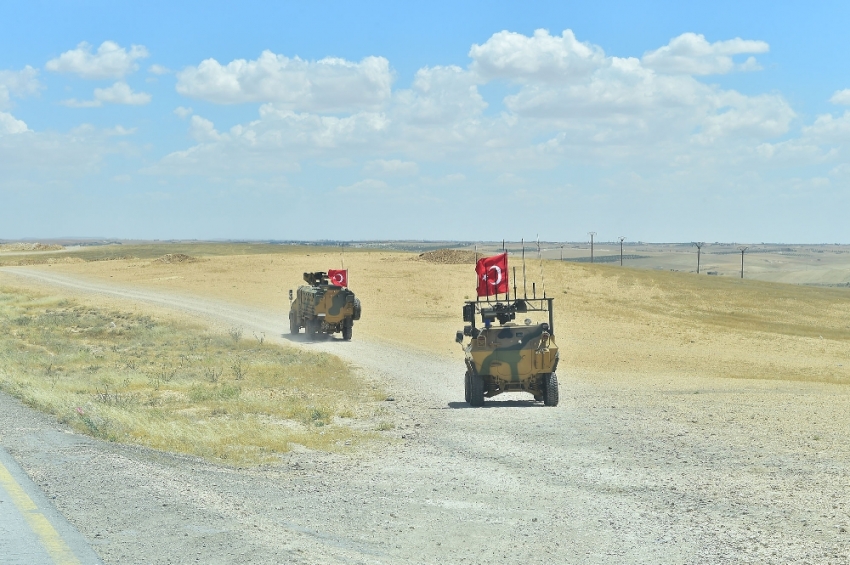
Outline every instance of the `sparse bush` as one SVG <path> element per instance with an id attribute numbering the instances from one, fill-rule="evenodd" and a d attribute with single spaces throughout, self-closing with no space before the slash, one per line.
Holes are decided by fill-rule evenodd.
<path id="1" fill-rule="evenodd" d="M 186 324 L 161 322 L 150 317 L 81 306 L 72 301 L 37 297 L 28 292 L 0 288 L 0 388 L 31 407 L 56 415 L 57 420 L 100 439 L 137 443 L 160 449 L 189 453 L 237 465 L 272 461 L 295 442 L 311 449 L 339 449 L 360 437 L 370 437 L 370 432 L 356 431 L 376 426 L 333 424 L 338 412 L 351 419 L 359 414 L 371 421 L 369 406 L 376 402 L 375 390 L 355 380 L 347 365 L 332 355 L 276 346 L 262 346 L 241 341 L 241 329 L 233 328 L 225 334 L 211 334 L 203 328 Z M 230 367 L 235 381 L 221 382 L 223 369 Z M 264 345 L 264 335 L 253 335 L 259 344 Z M 250 380 L 246 357 L 250 355 Z M 387 414 L 373 421 L 387 421 Z"/>
<path id="2" fill-rule="evenodd" d="M 231 366 L 235 380 L 242 380 L 244 377 L 244 370 L 241 358 L 236 357 Z"/>

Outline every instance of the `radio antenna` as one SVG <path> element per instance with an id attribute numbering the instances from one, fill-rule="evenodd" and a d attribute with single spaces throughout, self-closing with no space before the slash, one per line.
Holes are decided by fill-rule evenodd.
<path id="1" fill-rule="evenodd" d="M 344 244 L 341 243 L 340 245 L 341 251 L 341 267 L 344 271 L 345 268 L 344 263 Z"/>
<path id="2" fill-rule="evenodd" d="M 543 297 L 546 298 L 545 289 L 545 280 L 543 272 L 542 256 L 539 238 L 539 233 L 537 236 L 537 247 L 538 255 L 540 270 L 540 274 L 542 285 Z"/>
<path id="3" fill-rule="evenodd" d="M 522 262 L 523 280 L 524 294 L 524 298 L 527 298 L 526 270 L 525 259 L 524 237 L 521 241 L 522 249 Z"/>

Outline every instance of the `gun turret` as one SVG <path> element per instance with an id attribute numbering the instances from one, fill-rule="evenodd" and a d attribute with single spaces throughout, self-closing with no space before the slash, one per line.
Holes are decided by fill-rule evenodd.
<path id="1" fill-rule="evenodd" d="M 311 286 L 328 285 L 328 277 L 326 272 L 313 272 L 309 273 L 304 273 L 303 276 L 304 281 Z"/>

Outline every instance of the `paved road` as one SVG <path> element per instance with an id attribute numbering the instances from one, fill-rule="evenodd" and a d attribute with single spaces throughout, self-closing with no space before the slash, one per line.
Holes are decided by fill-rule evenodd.
<path id="1" fill-rule="evenodd" d="M 82 565 L 102 563 L 82 536 L 63 517 L 4 449 L 0 448 L 0 563 L 8 565 Z"/>

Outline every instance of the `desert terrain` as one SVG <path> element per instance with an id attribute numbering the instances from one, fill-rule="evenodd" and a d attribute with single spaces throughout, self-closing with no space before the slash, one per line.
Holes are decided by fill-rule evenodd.
<path id="1" fill-rule="evenodd" d="M 850 402 L 850 289 L 834 286 L 848 281 L 843 252 L 827 254 L 829 267 L 806 269 L 816 252 L 788 260 L 798 265 L 782 271 L 771 253 L 750 256 L 754 277 L 733 277 L 736 254 L 703 255 L 702 270 L 720 273 L 696 276 L 692 249 L 649 268 L 561 261 L 550 247 L 542 260 L 527 254 L 528 290 L 556 298 L 555 337 L 561 349 L 561 404 L 547 409 L 520 395 L 495 397 L 482 409 L 468 409 L 463 401 L 462 354 L 452 337 L 461 326 L 460 305 L 474 294 L 474 273 L 470 257 L 431 261 L 411 251 L 270 245 L 162 245 L 56 254 L 53 259 L 14 255 L 0 273 L 0 287 L 61 292 L 82 301 L 123 305 L 158 315 L 188 318 L 223 329 L 238 324 L 247 335 L 263 331 L 270 340 L 342 357 L 366 383 L 379 383 L 389 396 L 383 402 L 395 424 L 379 441 L 346 453 L 294 448 L 274 464 L 236 468 L 193 457 L 90 439 L 4 396 L 0 413 L 0 439 L 109 563 L 400 563 L 847 563 L 850 549 L 848 489 Z M 301 284 L 301 272 L 341 267 L 343 263 L 364 310 L 350 344 L 335 339 L 309 343 L 286 335 L 287 292 Z M 636 245 L 628 254 L 650 255 Z"/>

